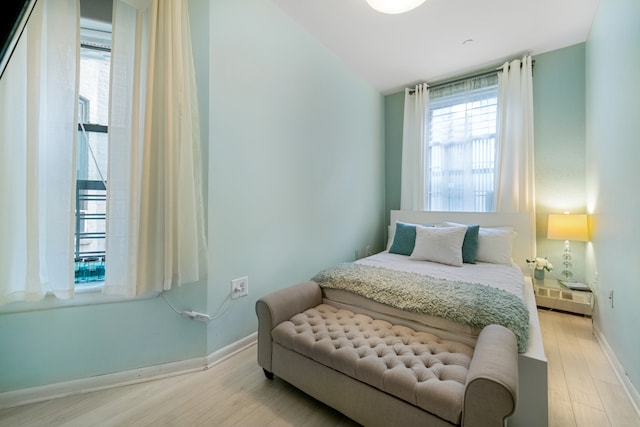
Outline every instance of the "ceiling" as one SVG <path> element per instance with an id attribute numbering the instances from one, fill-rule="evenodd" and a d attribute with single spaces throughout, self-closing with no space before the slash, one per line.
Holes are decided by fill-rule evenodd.
<path id="1" fill-rule="evenodd" d="M 389 15 L 374 11 L 364 0 L 271 0 L 276 4 L 357 73 L 384 94 L 392 93 L 420 82 L 435 82 L 495 66 L 528 53 L 534 55 L 579 43 L 586 40 L 599 0 L 428 0 L 416 9 L 405 14 Z"/>

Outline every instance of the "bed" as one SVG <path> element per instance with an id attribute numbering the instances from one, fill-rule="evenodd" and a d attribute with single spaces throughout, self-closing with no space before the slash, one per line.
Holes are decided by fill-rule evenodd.
<path id="1" fill-rule="evenodd" d="M 336 308 L 348 310 L 422 331 L 431 332 L 441 338 L 474 346 L 482 330 L 488 325 L 497 323 L 511 330 L 517 338 L 517 408 L 508 421 L 509 426 L 547 426 L 547 365 L 528 267 L 525 260 L 535 253 L 535 240 L 531 216 L 521 214 L 498 214 L 391 211 L 388 243 L 385 251 L 357 261 L 330 267 L 311 279 L 322 288 L 322 302 Z M 425 290 L 423 280 L 428 280 L 429 290 Z M 405 239 L 413 231 L 413 241 Z M 423 310 L 422 305 L 430 305 L 429 310 Z M 259 330 L 259 361 L 261 339 Z"/>
<path id="2" fill-rule="evenodd" d="M 526 261 L 535 255 L 535 229 L 530 214 L 477 213 L 467 212 L 434 212 L 394 210 L 390 212 L 388 247 L 394 235 L 396 222 L 432 225 L 448 222 L 492 228 L 511 227 L 517 234 L 512 242 L 512 259 L 522 282 L 522 296 L 529 312 L 528 339 L 526 351 L 519 354 L 518 362 L 519 374 L 518 409 L 509 421 L 509 426 L 545 426 L 548 422 L 547 375 L 547 361 L 542 341 L 542 334 L 530 276 L 531 272 Z M 330 297 L 325 292 L 325 301 L 344 307 L 356 307 L 360 310 L 368 306 L 372 313 L 381 313 L 392 318 L 401 318 L 420 322 L 419 316 L 373 303 L 367 303 L 356 297 L 334 292 Z M 369 265 L 374 265 L 383 262 L 385 258 L 401 258 L 403 256 L 391 254 L 385 252 L 357 261 Z M 450 332 L 458 337 L 470 337 L 474 335 L 470 330 Z M 478 264 L 484 273 L 491 272 L 493 265 Z M 465 263 L 463 268 L 478 267 Z M 455 267 L 444 269 L 452 272 Z"/>

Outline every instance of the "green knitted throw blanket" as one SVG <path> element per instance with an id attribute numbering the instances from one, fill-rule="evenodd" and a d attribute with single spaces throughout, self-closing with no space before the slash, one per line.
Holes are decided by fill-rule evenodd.
<path id="1" fill-rule="evenodd" d="M 438 316 L 481 329 L 490 324 L 499 324 L 512 330 L 517 338 L 519 353 L 526 352 L 528 338 L 529 313 L 525 304 L 516 296 L 506 291 L 481 284 L 441 279 L 410 272 L 397 271 L 385 268 L 362 265 L 354 263 L 344 263 L 322 271 L 311 279 L 324 288 L 345 290 L 383 304 L 406 311 Z"/>

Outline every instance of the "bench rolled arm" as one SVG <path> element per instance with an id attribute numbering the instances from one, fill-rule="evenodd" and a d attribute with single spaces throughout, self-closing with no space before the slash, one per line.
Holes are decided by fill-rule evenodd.
<path id="1" fill-rule="evenodd" d="M 465 390 L 462 426 L 467 427 L 477 427 L 504 426 L 504 420 L 515 411 L 517 401 L 518 379 L 518 354 L 516 338 L 514 333 L 505 327 L 498 325 L 489 325 L 482 330 L 477 341 L 472 361 L 469 368 Z"/>
<path id="2" fill-rule="evenodd" d="M 322 303 L 322 293 L 320 288 L 317 283 L 309 281 L 273 292 L 259 299 L 256 303 L 255 309 L 258 319 L 258 364 L 267 371 L 271 372 L 272 368 L 272 343 L 271 332 L 274 327 L 284 321 L 288 320 L 296 314 L 318 305 Z"/>

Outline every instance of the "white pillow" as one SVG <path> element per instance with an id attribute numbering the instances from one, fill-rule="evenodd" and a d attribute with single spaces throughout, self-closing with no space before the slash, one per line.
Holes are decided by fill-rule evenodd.
<path id="1" fill-rule="evenodd" d="M 462 246 L 467 228 L 466 226 L 438 227 L 430 227 L 416 226 L 416 244 L 409 259 L 430 261 L 455 266 L 463 266 L 462 251 Z"/>
<path id="2" fill-rule="evenodd" d="M 476 257 L 476 262 L 483 262 L 501 264 L 512 264 L 512 256 L 513 240 L 516 235 L 512 228 L 508 227 L 492 228 L 488 228 L 480 227 Z"/>

